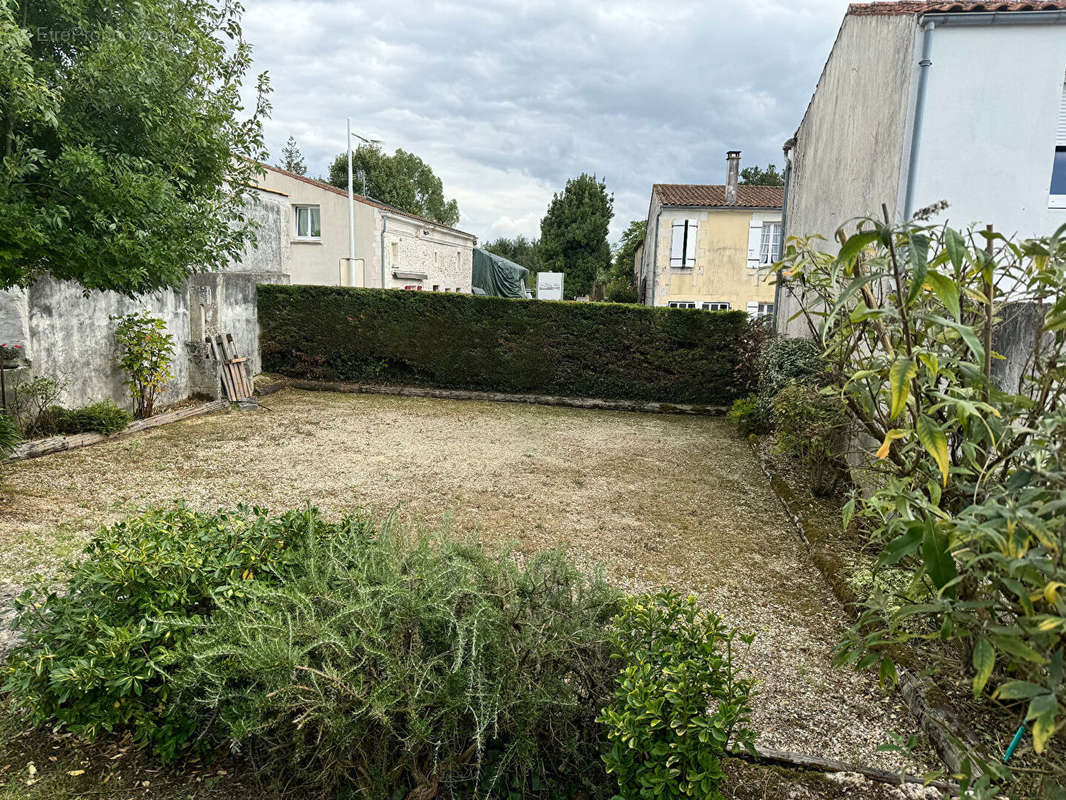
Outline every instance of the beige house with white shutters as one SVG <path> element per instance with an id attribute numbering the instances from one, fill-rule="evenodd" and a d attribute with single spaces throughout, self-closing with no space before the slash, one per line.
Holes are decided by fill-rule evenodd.
<path id="1" fill-rule="evenodd" d="M 646 305 L 707 310 L 744 310 L 754 317 L 773 314 L 774 287 L 768 268 L 780 255 L 783 189 L 779 187 L 738 185 L 740 151 L 729 151 L 726 185 L 682 184 L 656 184 L 652 187 L 647 234 L 634 268 L 639 301 Z"/>

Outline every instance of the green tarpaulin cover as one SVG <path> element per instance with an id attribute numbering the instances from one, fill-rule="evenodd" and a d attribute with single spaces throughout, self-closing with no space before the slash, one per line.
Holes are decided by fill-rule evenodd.
<path id="1" fill-rule="evenodd" d="M 488 296 L 524 298 L 528 296 L 524 282 L 525 277 L 529 274 L 529 270 L 522 266 L 505 258 L 479 248 L 473 248 L 472 284 L 476 294 L 478 289 Z"/>

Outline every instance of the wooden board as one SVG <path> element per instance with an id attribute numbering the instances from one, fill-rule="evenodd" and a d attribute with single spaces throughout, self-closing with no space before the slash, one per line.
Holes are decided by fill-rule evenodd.
<path id="1" fill-rule="evenodd" d="M 122 431 L 110 436 L 98 433 L 87 433 L 52 437 L 26 442 L 17 446 L 11 455 L 11 459 L 27 459 L 78 448 L 188 418 L 224 409 L 229 405 L 224 399 L 200 405 L 186 407 L 167 412 L 149 418 L 134 421 Z"/>

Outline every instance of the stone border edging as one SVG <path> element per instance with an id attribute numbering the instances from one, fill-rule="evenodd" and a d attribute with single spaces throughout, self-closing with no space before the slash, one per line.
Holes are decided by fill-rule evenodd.
<path id="1" fill-rule="evenodd" d="M 738 748 L 729 749 L 726 755 L 753 763 L 768 764 L 823 773 L 854 773 L 876 782 L 899 786 L 905 784 L 927 785 L 953 796 L 961 795 L 961 789 L 957 784 L 941 780 L 925 781 L 920 777 L 906 773 L 902 774 L 861 765 L 851 764 L 830 759 L 798 753 L 756 747 L 754 753 Z"/>
<path id="2" fill-rule="evenodd" d="M 617 410 L 647 413 L 667 413 L 689 415 L 723 415 L 728 409 L 724 406 L 693 404 L 676 404 L 647 401 L 616 400 L 532 394 L 518 394 L 418 387 L 402 385 L 386 385 L 307 380 L 303 379 L 284 378 L 285 384 L 290 388 L 314 391 L 330 391 L 344 393 L 377 394 L 445 399 L 519 403 L 603 410 Z M 272 391 L 275 384 L 269 384 L 265 389 Z"/>
<path id="3" fill-rule="evenodd" d="M 144 419 L 134 421 L 123 430 L 111 435 L 99 433 L 85 433 L 66 436 L 58 436 L 25 442 L 17 446 L 8 458 L 12 460 L 22 460 L 75 449 L 118 438 L 173 422 L 224 409 L 230 405 L 227 400 L 218 400 L 195 406 L 185 407 Z"/>
<path id="4" fill-rule="evenodd" d="M 966 741 L 972 749 L 977 749 L 975 744 L 954 731 L 963 729 L 946 696 L 927 675 L 922 674 L 912 655 L 894 648 L 892 655 L 897 664 L 898 680 L 897 684 L 900 695 L 946 767 L 953 773 L 960 773 L 964 757 L 958 743 Z M 769 466 L 758 446 L 759 437 L 753 433 L 748 439 L 749 445 L 774 494 L 810 551 L 813 560 L 834 594 L 852 620 L 857 619 L 856 609 L 860 601 L 847 582 L 842 565 L 831 549 L 818 541 L 812 541 L 810 521 L 792 508 L 795 503 L 795 497 L 789 484 Z M 976 765 L 971 766 L 975 777 L 980 774 Z"/>

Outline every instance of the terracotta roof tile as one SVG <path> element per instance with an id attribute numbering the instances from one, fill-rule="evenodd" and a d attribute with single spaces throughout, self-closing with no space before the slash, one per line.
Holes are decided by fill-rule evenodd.
<path id="1" fill-rule="evenodd" d="M 946 2 L 934 0 L 899 0 L 887 2 L 853 3 L 848 7 L 848 14 L 857 16 L 870 15 L 914 15 L 930 13 L 988 12 L 1034 11 L 1047 11 L 1066 10 L 1066 0 L 1037 0 L 1033 2 Z"/>
<path id="2" fill-rule="evenodd" d="M 653 191 L 664 205 L 703 207 L 778 208 L 783 206 L 783 187 L 771 186 L 739 185 L 737 189 L 737 202 L 726 204 L 725 199 L 725 185 L 663 184 L 654 184 Z"/>
<path id="3" fill-rule="evenodd" d="M 354 200 L 367 205 L 412 219 L 476 239 L 475 235 L 408 212 L 365 196 L 354 194 Z M 346 190 L 281 168 L 266 164 L 260 163 L 261 168 L 287 176 L 347 198 L 348 194 Z M 256 187 L 264 189 L 266 187 Z"/>

